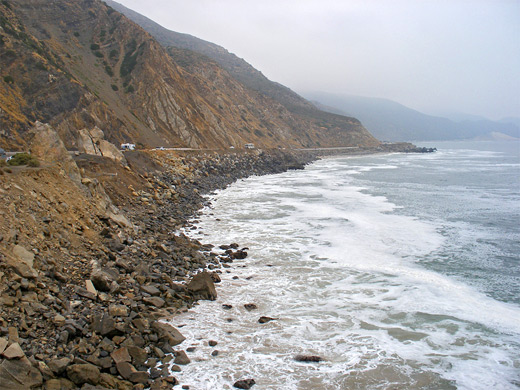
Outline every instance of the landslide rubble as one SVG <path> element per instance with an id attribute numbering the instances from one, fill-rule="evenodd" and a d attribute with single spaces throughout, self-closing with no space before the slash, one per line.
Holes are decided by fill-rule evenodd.
<path id="1" fill-rule="evenodd" d="M 167 152 L 133 152 L 125 155 L 127 164 L 98 156 L 75 155 L 75 162 L 63 154 L 63 144 L 52 142 L 52 128 L 47 128 L 49 138 L 39 137 L 33 149 L 43 163 L 38 168 L 16 167 L 0 176 L 0 389 L 24 389 L 31 388 L 64 389 L 84 388 L 133 389 L 139 388 L 168 389 L 178 383 L 167 368 L 170 360 L 189 364 L 189 359 L 182 347 L 182 330 L 160 320 L 174 318 L 175 313 L 186 310 L 199 299 L 216 299 L 219 265 L 247 255 L 231 249 L 220 255 L 212 252 L 212 247 L 188 238 L 179 231 L 207 200 L 201 196 L 247 175 L 280 172 L 289 168 L 301 168 L 311 157 L 296 157 L 280 151 L 218 154 Z"/>

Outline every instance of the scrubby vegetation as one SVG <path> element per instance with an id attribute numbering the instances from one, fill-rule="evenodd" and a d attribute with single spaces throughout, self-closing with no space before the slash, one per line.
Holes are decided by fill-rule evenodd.
<path id="1" fill-rule="evenodd" d="M 40 162 L 35 157 L 30 154 L 26 153 L 16 153 L 12 158 L 12 159 L 7 162 L 8 165 L 13 166 L 19 166 L 26 165 L 32 167 L 36 167 L 40 166 Z"/>
<path id="2" fill-rule="evenodd" d="M 111 67 L 112 66 L 106 65 L 105 68 L 106 73 L 111 77 L 115 76 L 114 75 L 114 73 Z"/>

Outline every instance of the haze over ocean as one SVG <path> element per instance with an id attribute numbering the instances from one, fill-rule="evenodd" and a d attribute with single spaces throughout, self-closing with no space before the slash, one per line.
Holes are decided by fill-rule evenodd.
<path id="1" fill-rule="evenodd" d="M 440 151 L 432 154 L 400 154 L 325 158 L 300 171 L 243 180 L 216 194 L 192 235 L 202 241 L 217 244 L 236 242 L 251 249 L 248 259 L 234 263 L 229 274 L 224 268 L 217 302 L 205 302 L 172 321 L 188 337 L 186 344 L 196 346 L 192 361 L 178 376 L 193 389 L 231 389 L 235 380 L 253 376 L 261 389 L 381 389 L 396 388 L 419 389 L 514 389 L 520 387 L 520 179 L 519 143 L 448 142 L 436 144 Z M 319 365 L 294 361 L 296 354 L 318 355 L 325 360 Z M 210 356 L 214 348 L 203 344 L 204 338 L 218 340 L 218 357 Z M 279 318 L 263 325 L 256 322 L 261 315 Z M 242 305 L 255 302 L 259 309 L 250 313 Z M 232 310 L 223 310 L 222 304 L 233 304 Z"/>

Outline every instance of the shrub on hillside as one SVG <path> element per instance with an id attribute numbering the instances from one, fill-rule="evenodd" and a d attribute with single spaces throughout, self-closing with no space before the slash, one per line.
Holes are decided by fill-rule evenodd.
<path id="1" fill-rule="evenodd" d="M 27 166 L 32 167 L 38 167 L 40 166 L 40 162 L 35 158 L 32 158 L 32 159 L 28 161 Z"/>
<path id="2" fill-rule="evenodd" d="M 27 153 L 17 153 L 8 161 L 8 165 L 15 166 L 28 165 L 32 167 L 36 167 L 40 166 L 40 164 L 38 160 L 33 156 Z"/>

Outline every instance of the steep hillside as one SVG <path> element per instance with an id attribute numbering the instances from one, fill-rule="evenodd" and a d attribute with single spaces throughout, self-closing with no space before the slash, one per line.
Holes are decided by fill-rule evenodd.
<path id="1" fill-rule="evenodd" d="M 304 137 L 307 145 L 328 146 L 353 144 L 376 145 L 377 141 L 365 131 L 357 119 L 346 117 L 342 115 L 334 115 L 318 109 L 311 103 L 285 86 L 267 79 L 261 72 L 254 68 L 244 60 L 229 52 L 222 47 L 187 34 L 171 31 L 138 13 L 112 0 L 106 0 L 105 2 L 138 24 L 158 40 L 164 47 L 171 48 L 183 49 L 200 54 L 199 61 L 203 62 L 205 57 L 214 61 L 226 70 L 233 78 L 252 90 L 260 93 L 276 101 L 294 116 L 300 120 L 299 127 L 312 125 Z"/>
<path id="2" fill-rule="evenodd" d="M 285 105 L 298 106 L 312 109 L 316 109 L 312 104 L 288 88 L 278 83 L 273 82 L 269 80 L 259 71 L 244 60 L 231 53 L 224 48 L 215 44 L 198 38 L 191 35 L 172 31 L 165 28 L 144 16 L 112 0 L 105 0 L 106 3 L 138 24 L 158 40 L 165 47 L 175 47 L 192 51 L 203 55 L 213 60 L 219 64 L 231 74 L 235 78 L 250 88 L 263 93 L 271 97 Z"/>
<path id="3" fill-rule="evenodd" d="M 241 147 L 248 142 L 264 147 L 332 146 L 358 144 L 373 145 L 378 143 L 356 120 L 343 118 L 334 124 L 324 126 L 314 118 L 310 120 L 290 112 L 282 105 L 269 97 L 245 87 L 218 64 L 187 50 L 171 49 L 169 53 L 151 36 L 134 23 L 99 0 L 23 0 L 13 1 L 5 0 L 0 3 L 0 66 L 2 78 L 0 82 L 0 129 L 2 136 L 0 146 L 9 149 L 22 149 L 26 146 L 25 131 L 35 121 L 49 122 L 56 128 L 69 150 L 78 148 L 79 130 L 98 128 L 103 130 L 106 139 L 115 144 L 131 142 L 145 146 L 168 146 L 202 148 L 218 148 Z"/>
<path id="4" fill-rule="evenodd" d="M 319 92 L 309 92 L 304 95 L 313 100 L 324 110 L 347 115 L 352 115 L 360 119 L 370 132 L 381 140 L 396 141 L 419 141 L 467 139 L 486 136 L 492 133 L 501 133 L 511 137 L 520 137 L 520 128 L 512 123 L 504 123 L 481 119 L 455 121 L 441 117 L 428 115 L 409 108 L 396 102 L 385 99 L 372 98 L 356 96 L 331 94 Z"/>

